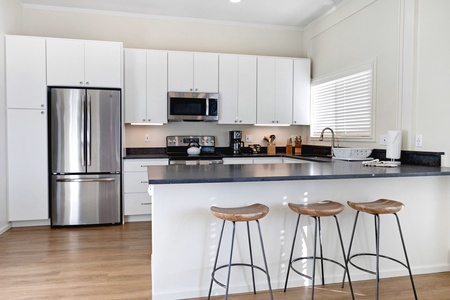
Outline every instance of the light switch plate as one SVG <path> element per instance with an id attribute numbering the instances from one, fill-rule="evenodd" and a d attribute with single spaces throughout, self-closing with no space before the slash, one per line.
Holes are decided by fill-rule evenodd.
<path id="1" fill-rule="evenodd" d="M 253 141 L 253 136 L 251 135 L 246 135 L 245 138 L 245 142 L 248 143 L 252 143 Z"/>

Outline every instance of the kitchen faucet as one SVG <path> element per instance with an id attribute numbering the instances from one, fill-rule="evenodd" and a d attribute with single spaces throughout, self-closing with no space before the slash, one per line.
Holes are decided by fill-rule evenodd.
<path id="1" fill-rule="evenodd" d="M 319 138 L 319 141 L 323 141 L 323 135 L 325 131 L 326 130 L 330 130 L 332 136 L 331 143 L 331 156 L 333 156 L 333 148 L 335 148 L 335 140 L 334 131 L 329 127 L 327 127 L 323 129 Z"/>

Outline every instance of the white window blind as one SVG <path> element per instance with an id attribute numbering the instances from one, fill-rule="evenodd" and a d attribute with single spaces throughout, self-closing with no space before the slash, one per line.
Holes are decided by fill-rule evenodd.
<path id="1" fill-rule="evenodd" d="M 311 136 L 319 136 L 323 128 L 328 127 L 332 128 L 336 136 L 340 138 L 362 138 L 364 139 L 372 137 L 372 112 L 373 108 L 372 93 L 373 71 L 371 66 L 363 71 L 359 70 L 355 73 L 317 84 L 312 86 L 312 113 Z"/>

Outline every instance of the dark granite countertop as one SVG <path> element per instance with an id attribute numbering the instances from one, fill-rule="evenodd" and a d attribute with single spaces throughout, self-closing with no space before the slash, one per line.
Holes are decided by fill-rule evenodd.
<path id="1" fill-rule="evenodd" d="M 354 162 L 331 160 L 328 162 L 317 162 L 297 164 L 276 164 L 232 165 L 201 165 L 189 166 L 181 165 L 159 166 L 148 166 L 149 184 L 171 184 L 194 183 L 216 183 L 239 182 L 278 181 L 301 180 L 340 179 L 395 177 L 432 176 L 446 176 L 450 175 L 450 167 L 437 167 L 410 165 L 402 165 L 398 167 L 364 167 L 361 162 Z"/>

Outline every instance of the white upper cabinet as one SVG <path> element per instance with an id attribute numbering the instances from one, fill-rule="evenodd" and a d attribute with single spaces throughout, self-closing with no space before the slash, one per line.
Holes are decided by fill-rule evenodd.
<path id="1" fill-rule="evenodd" d="M 257 58 L 254 56 L 247 56 L 223 54 L 219 56 L 219 76 L 220 109 L 219 111 L 220 115 L 219 124 L 256 124 L 256 82 Z"/>
<path id="2" fill-rule="evenodd" d="M 294 59 L 294 76 L 293 99 L 293 120 L 292 124 L 297 125 L 310 125 L 310 80 L 310 59 Z"/>
<path id="3" fill-rule="evenodd" d="M 293 59 L 283 58 L 259 57 L 258 60 L 258 64 L 257 105 L 257 124 L 292 124 L 292 119 L 293 84 Z"/>
<path id="4" fill-rule="evenodd" d="M 218 92 L 218 75 L 219 69 L 218 54 L 210 53 L 173 52 L 168 52 L 168 90 L 174 92 Z"/>
<path id="5" fill-rule="evenodd" d="M 125 55 L 125 80 L 125 123 L 167 123 L 167 51 L 132 49 L 125 49 L 124 53 Z"/>
<path id="6" fill-rule="evenodd" d="M 46 68 L 45 59 L 46 55 L 45 38 L 38 37 L 16 36 L 6 35 L 5 39 L 6 45 L 6 86 L 7 108 L 45 109 L 47 105 L 46 102 L 47 98 L 46 79 Z"/>
<path id="7" fill-rule="evenodd" d="M 69 86 L 92 87 L 121 88 L 122 54 L 122 43 L 118 42 L 90 41 L 65 39 L 47 39 L 47 86 Z"/>

